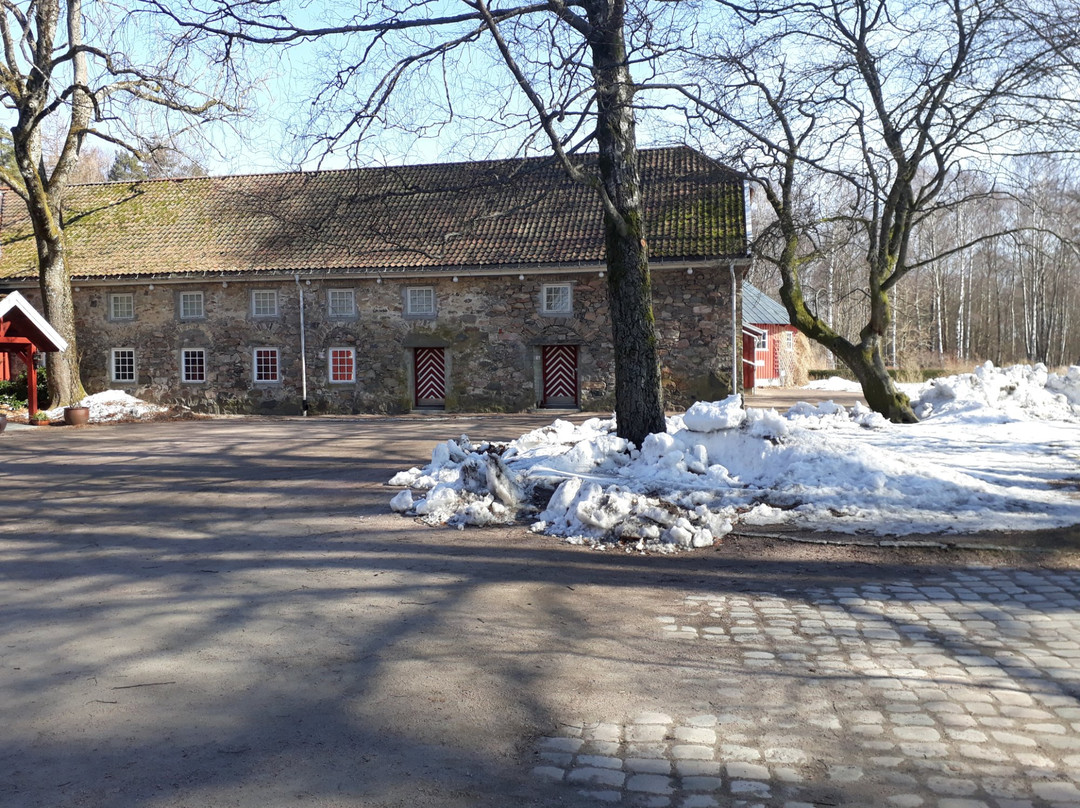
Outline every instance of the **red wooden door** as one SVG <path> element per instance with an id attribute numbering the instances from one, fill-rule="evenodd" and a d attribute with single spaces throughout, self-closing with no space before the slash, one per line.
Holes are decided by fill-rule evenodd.
<path id="1" fill-rule="evenodd" d="M 543 399 L 542 403 L 544 407 L 575 407 L 578 403 L 577 364 L 578 352 L 578 345 L 553 345 L 543 346 L 542 353 L 543 379 Z"/>
<path id="2" fill-rule="evenodd" d="M 420 407 L 440 407 L 445 405 L 445 387 L 446 383 L 445 362 L 445 349 L 441 347 L 419 347 L 414 350 L 415 406 Z"/>
<path id="3" fill-rule="evenodd" d="M 755 353 L 755 340 L 753 335 L 749 334 L 744 331 L 742 335 L 742 352 L 743 358 L 742 362 L 743 372 L 743 389 L 752 391 L 756 385 L 756 367 L 754 359 Z"/>

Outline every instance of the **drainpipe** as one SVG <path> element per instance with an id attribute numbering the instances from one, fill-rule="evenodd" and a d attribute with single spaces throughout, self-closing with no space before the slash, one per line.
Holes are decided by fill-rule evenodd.
<path id="1" fill-rule="evenodd" d="M 307 394 L 306 361 L 306 341 L 304 311 L 304 290 L 300 283 L 298 274 L 294 274 L 294 278 L 299 292 L 299 314 L 300 336 L 300 351 L 302 386 L 302 415 L 306 417 L 308 415 L 309 405 Z"/>
<path id="2" fill-rule="evenodd" d="M 737 374 L 740 370 L 739 363 L 739 344 L 740 324 L 737 320 L 737 282 L 733 260 L 729 265 L 731 288 L 731 321 L 732 343 L 731 372 L 732 395 L 736 394 L 738 390 Z"/>

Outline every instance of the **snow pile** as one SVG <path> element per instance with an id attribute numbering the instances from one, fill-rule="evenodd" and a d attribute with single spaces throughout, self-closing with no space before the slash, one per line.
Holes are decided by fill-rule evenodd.
<path id="1" fill-rule="evenodd" d="M 998 369 L 985 365 L 975 372 L 925 385 L 918 403 L 929 417 L 916 425 L 893 425 L 860 403 L 849 409 L 832 402 L 794 405 L 785 415 L 774 410 L 745 409 L 741 397 L 695 404 L 684 415 L 669 417 L 666 432 L 649 436 L 639 450 L 616 435 L 614 419 L 591 419 L 580 425 L 561 420 L 526 434 L 506 446 L 472 442 L 465 436 L 438 445 L 428 466 L 399 473 L 389 483 L 405 489 L 391 501 L 394 511 L 415 515 L 432 524 L 470 525 L 503 524 L 529 518 L 533 530 L 587 543 L 663 551 L 711 545 L 739 523 L 758 525 L 788 524 L 811 529 L 891 535 L 1050 528 L 1080 523 L 1080 497 L 1061 482 L 1076 481 L 1080 458 L 1080 423 L 1070 397 L 1080 393 L 1080 368 L 1058 377 L 1038 367 Z"/>
<path id="2" fill-rule="evenodd" d="M 984 416 L 1001 420 L 1024 420 L 1031 418 L 1046 420 L 1070 420 L 1080 417 L 1080 366 L 1072 366 L 1064 376 L 1048 372 L 1045 365 L 1017 365 L 999 369 L 988 361 L 972 373 L 932 380 L 920 389 L 913 399 L 913 407 L 921 420 L 933 415 L 974 414 L 981 410 Z"/>
<path id="3" fill-rule="evenodd" d="M 79 406 L 89 407 L 89 419 L 91 423 L 100 422 L 140 420 L 151 418 L 168 411 L 167 409 L 144 401 L 119 390 L 109 390 L 87 396 L 79 402 Z M 63 407 L 58 407 L 46 412 L 50 420 L 63 418 Z"/>

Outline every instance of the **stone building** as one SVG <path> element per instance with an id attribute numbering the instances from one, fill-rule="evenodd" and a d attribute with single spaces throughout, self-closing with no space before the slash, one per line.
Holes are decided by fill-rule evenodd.
<path id="1" fill-rule="evenodd" d="M 601 208 L 592 189 L 571 182 L 550 158 L 402 167 L 112 183 L 72 187 L 64 199 L 82 376 L 90 392 L 116 387 L 147 400 L 214 412 L 297 413 L 306 401 L 314 412 L 399 412 L 423 406 L 466 411 L 516 411 L 539 407 L 612 407 L 614 347 L 607 306 Z M 732 368 L 739 366 L 739 285 L 747 267 L 746 191 L 743 179 L 694 150 L 684 147 L 641 152 L 655 313 L 668 403 L 677 406 L 730 393 Z M 0 289 L 19 289 L 38 305 L 34 243 L 19 199 L 8 192 L 0 232 Z"/>

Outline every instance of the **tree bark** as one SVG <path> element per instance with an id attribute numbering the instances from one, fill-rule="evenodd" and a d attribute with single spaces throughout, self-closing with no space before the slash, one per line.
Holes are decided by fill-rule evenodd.
<path id="1" fill-rule="evenodd" d="M 864 397 L 871 408 L 895 423 L 914 423 L 918 421 L 907 395 L 898 390 L 886 367 L 883 351 L 885 332 L 891 319 L 887 291 L 882 289 L 878 283 L 871 283 L 871 314 L 869 322 L 861 332 L 859 342 L 855 343 L 845 338 L 807 308 L 799 282 L 795 258 L 798 240 L 790 218 L 781 217 L 781 224 L 788 232 L 787 246 L 780 262 L 782 282 L 780 296 L 788 311 L 791 323 L 806 336 L 824 346 L 850 369 L 862 387 Z"/>
<path id="2" fill-rule="evenodd" d="M 625 7 L 622 0 L 601 0 L 586 7 L 594 32 L 590 39 L 593 77 L 597 100 L 596 135 L 599 151 L 599 173 L 605 205 L 604 220 L 608 286 L 615 360 L 617 434 L 640 447 L 648 434 L 665 431 L 666 425 L 656 333 L 652 305 L 650 271 L 642 215 L 642 193 L 633 108 L 634 87 L 629 70 L 624 39 Z"/>
<path id="3" fill-rule="evenodd" d="M 29 132 L 20 124 L 12 128 L 15 156 L 27 193 L 27 209 L 34 231 L 39 267 L 39 284 L 45 318 L 68 343 L 66 351 L 46 354 L 46 373 L 51 407 L 70 406 L 81 400 L 85 394 L 78 367 L 78 356 L 70 275 L 66 257 L 66 244 L 59 213 L 59 200 L 48 192 L 36 165 L 40 165 L 40 150 L 39 133 L 36 128 Z"/>

